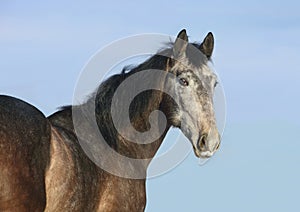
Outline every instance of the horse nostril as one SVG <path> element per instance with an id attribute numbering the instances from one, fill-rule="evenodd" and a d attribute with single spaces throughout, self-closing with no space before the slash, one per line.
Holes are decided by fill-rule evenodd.
<path id="1" fill-rule="evenodd" d="M 219 142 L 216 147 L 215 150 L 218 150 L 220 146 L 220 142 Z"/>
<path id="2" fill-rule="evenodd" d="M 206 148 L 206 143 L 207 135 L 205 134 L 203 135 L 202 135 L 198 141 L 198 145 L 197 143 L 199 150 L 204 151 Z"/>

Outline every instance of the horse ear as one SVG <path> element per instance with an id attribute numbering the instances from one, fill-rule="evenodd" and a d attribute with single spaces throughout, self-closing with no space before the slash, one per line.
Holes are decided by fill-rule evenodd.
<path id="1" fill-rule="evenodd" d="M 207 57 L 209 60 L 212 55 L 214 46 L 214 37 L 212 33 L 213 32 L 209 32 L 205 38 L 202 43 L 201 43 L 199 48 L 202 53 L 207 56 Z"/>
<path id="2" fill-rule="evenodd" d="M 184 53 L 185 53 L 188 43 L 188 37 L 186 33 L 186 30 L 184 29 L 182 30 L 181 30 L 177 36 L 175 43 L 174 42 L 173 53 L 175 58 L 180 56 Z"/>

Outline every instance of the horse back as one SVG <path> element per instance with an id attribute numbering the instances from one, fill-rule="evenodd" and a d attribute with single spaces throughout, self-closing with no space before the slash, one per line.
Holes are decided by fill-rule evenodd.
<path id="1" fill-rule="evenodd" d="M 45 181 L 44 183 L 45 174 L 49 161 L 50 144 L 51 134 L 51 128 L 49 123 L 45 116 L 35 107 L 21 100 L 12 97 L 0 95 L 0 180 L 0 211 L 43 211 L 46 203 Z"/>

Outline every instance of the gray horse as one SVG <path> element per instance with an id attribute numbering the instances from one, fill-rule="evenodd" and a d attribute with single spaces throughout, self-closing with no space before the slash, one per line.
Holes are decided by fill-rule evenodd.
<path id="1" fill-rule="evenodd" d="M 131 69 L 112 76 L 101 84 L 91 98 L 81 105 L 64 107 L 54 114 L 47 118 L 35 107 L 21 100 L 7 96 L 0 96 L 0 211 L 144 211 L 146 200 L 145 182 L 147 167 L 157 151 L 170 127 L 178 127 L 190 141 L 197 157 L 206 158 L 211 157 L 220 146 L 220 138 L 216 125 L 213 104 L 214 89 L 217 84 L 217 78 L 207 64 L 211 57 L 214 45 L 214 39 L 212 33 L 208 33 L 202 43 L 189 43 L 186 31 L 182 30 L 178 35 L 176 40 L 171 46 L 160 51 L 143 63 Z M 140 143 L 131 141 L 121 134 L 114 124 L 111 107 L 117 107 L 122 111 L 123 98 L 118 98 L 115 104 L 113 98 L 119 86 L 136 74 L 141 74 L 139 80 L 131 84 L 144 84 L 150 82 L 160 88 L 142 92 L 134 98 L 129 107 L 129 117 L 131 125 L 136 131 L 145 133 L 152 128 L 159 131 L 159 136 L 151 142 Z M 129 158 L 140 159 L 148 159 L 146 163 L 137 163 L 130 171 L 142 173 L 142 179 L 132 179 L 112 174 L 96 165 L 93 160 L 83 149 L 74 125 L 74 113 L 80 114 L 81 125 L 80 130 L 80 140 L 95 140 L 99 143 L 105 144 L 119 154 Z M 93 112 L 97 122 L 97 130 L 101 132 L 102 137 L 97 139 L 88 129 L 90 108 L 95 108 Z M 164 112 L 166 119 L 166 124 L 165 128 L 160 127 L 159 119 L 149 119 L 152 112 L 157 110 Z M 161 70 L 164 74 L 159 79 L 155 79 L 147 77 L 149 70 Z M 115 167 L 120 166 L 119 161 L 112 157 L 107 163 Z M 127 132 L 128 125 L 119 124 L 119 128 Z M 129 90 L 123 90 L 125 95 L 133 91 Z"/>

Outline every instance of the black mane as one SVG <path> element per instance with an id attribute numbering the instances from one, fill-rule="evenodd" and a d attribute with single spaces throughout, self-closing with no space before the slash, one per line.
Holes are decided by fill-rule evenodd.
<path id="1" fill-rule="evenodd" d="M 121 83 L 126 79 L 136 73 L 144 70 L 155 69 L 161 70 L 165 70 L 168 58 L 168 57 L 158 54 L 156 54 L 147 60 L 143 63 L 129 70 L 128 67 L 124 67 L 121 73 L 113 75 L 103 82 L 100 85 L 94 95 L 96 95 L 96 99 L 94 96 L 87 101 L 86 105 L 95 104 L 95 111 L 97 123 L 102 134 L 106 142 L 110 142 L 109 145 L 114 148 L 117 148 L 116 138 L 117 132 L 113 123 L 111 115 L 111 108 L 112 98 L 116 90 Z M 134 100 L 131 104 L 129 110 L 130 120 L 134 119 L 136 117 L 141 117 L 143 114 L 140 113 L 140 111 L 145 111 L 148 106 L 153 98 L 149 98 L 157 93 L 151 90 L 140 93 Z M 123 91 L 125 97 L 127 92 L 131 91 Z M 141 82 L 145 80 L 142 78 Z M 142 128 L 146 128 L 143 125 Z"/>
<path id="2" fill-rule="evenodd" d="M 66 106 L 59 109 L 63 111 L 67 110 L 69 111 L 75 108 L 82 108 L 80 110 L 92 112 L 91 107 L 95 109 L 96 118 L 98 126 L 106 142 L 112 147 L 116 149 L 117 145 L 116 141 L 117 131 L 114 126 L 111 115 L 111 106 L 112 98 L 116 90 L 121 83 L 130 76 L 138 72 L 151 69 L 165 70 L 168 62 L 168 58 L 172 58 L 173 51 L 171 46 L 162 50 L 148 59 L 144 62 L 134 67 L 132 66 L 125 66 L 121 72 L 121 73 L 113 75 L 99 85 L 95 92 L 91 96 L 84 104 L 77 106 Z M 129 110 L 130 119 L 143 116 L 140 111 L 145 111 L 149 104 L 151 104 L 151 96 L 156 95 L 158 91 L 148 90 L 138 95 L 131 104 Z M 208 59 L 199 51 L 200 44 L 196 43 L 190 43 L 187 48 L 186 55 L 190 63 L 197 67 L 207 63 Z M 143 83 L 148 80 L 141 79 L 142 84 Z M 168 103 L 173 100 L 167 98 Z M 146 128 L 150 126 L 143 126 L 141 128 Z M 173 42 L 168 45 L 173 46 Z M 171 59 L 171 63 L 175 61 Z M 125 93 L 131 91 L 124 91 Z"/>

